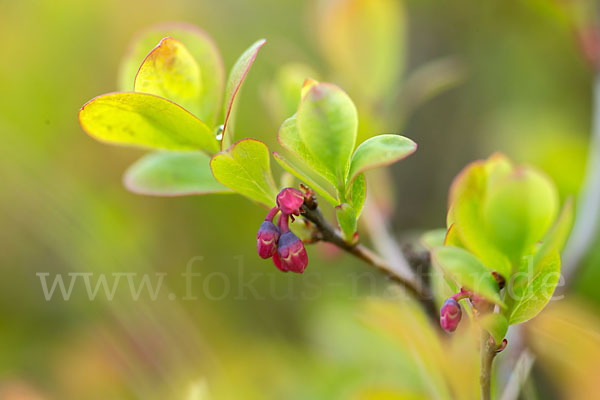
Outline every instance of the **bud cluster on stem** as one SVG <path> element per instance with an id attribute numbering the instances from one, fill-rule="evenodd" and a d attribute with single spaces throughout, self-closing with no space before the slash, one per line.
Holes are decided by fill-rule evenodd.
<path id="1" fill-rule="evenodd" d="M 265 259 L 272 258 L 275 266 L 280 270 L 285 272 L 290 271 L 298 273 L 303 273 L 308 263 L 308 257 L 303 242 L 289 229 L 289 219 L 293 220 L 293 216 L 299 216 L 306 195 L 294 188 L 285 188 L 278 195 L 276 200 L 277 206 L 270 210 L 260 227 L 257 234 L 257 250 L 260 257 Z M 281 211 L 277 226 L 273 223 L 273 219 Z"/>

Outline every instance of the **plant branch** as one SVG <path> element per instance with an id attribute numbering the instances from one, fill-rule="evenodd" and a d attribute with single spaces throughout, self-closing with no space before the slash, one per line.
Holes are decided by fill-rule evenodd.
<path id="1" fill-rule="evenodd" d="M 388 230 L 385 220 L 379 208 L 373 204 L 373 202 L 367 201 L 364 211 L 365 218 L 364 219 L 366 228 L 371 239 L 376 249 L 391 265 L 394 269 L 394 273 L 415 284 L 419 284 L 412 269 L 403 252 Z"/>
<path id="2" fill-rule="evenodd" d="M 491 388 L 492 372 L 493 360 L 496 354 L 496 347 L 491 337 L 488 332 L 482 329 L 481 331 L 480 354 L 481 359 L 480 374 L 480 378 L 481 400 L 491 400 Z"/>
<path id="3" fill-rule="evenodd" d="M 338 231 L 324 218 L 315 201 L 305 201 L 302 210 L 302 215 L 316 226 L 319 235 L 318 239 L 322 241 L 331 243 L 378 269 L 385 274 L 392 280 L 405 288 L 406 290 L 420 301 L 429 315 L 437 318 L 437 310 L 429 291 L 426 287 L 412 280 L 407 279 L 401 275 L 385 260 L 371 250 L 359 243 L 352 243 L 346 242 Z"/>

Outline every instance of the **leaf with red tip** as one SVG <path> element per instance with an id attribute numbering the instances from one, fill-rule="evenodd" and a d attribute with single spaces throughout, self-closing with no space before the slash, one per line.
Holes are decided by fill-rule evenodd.
<path id="1" fill-rule="evenodd" d="M 236 97 L 241 87 L 243 82 L 251 67 L 261 47 L 267 42 L 264 38 L 256 42 L 247 49 L 239 58 L 231 69 L 225 89 L 224 118 L 222 137 L 222 149 L 228 147 L 233 140 L 233 117 L 235 110 Z"/>
<path id="2" fill-rule="evenodd" d="M 182 43 L 192 56 L 199 66 L 202 92 L 195 115 L 212 128 L 216 123 L 217 117 L 221 109 L 221 103 L 224 89 L 225 73 L 221 56 L 217 47 L 211 37 L 204 31 L 193 25 L 185 23 L 167 23 L 154 26 L 140 33 L 129 46 L 129 50 L 121 64 L 119 76 L 119 88 L 123 91 L 133 90 L 136 74 L 150 51 L 164 38 L 171 37 Z"/>
<path id="3" fill-rule="evenodd" d="M 211 130 L 201 121 L 190 113 L 174 103 L 161 97 L 149 94 L 130 92 L 104 94 L 91 100 L 83 106 L 79 113 L 79 118 L 82 128 L 91 136 L 101 141 L 119 145 L 171 150 L 201 150 L 211 153 L 218 151 L 218 144 Z"/>
<path id="4" fill-rule="evenodd" d="M 147 56 L 140 67 L 135 79 L 134 90 L 138 92 L 149 93 L 169 99 L 196 115 L 201 115 L 201 103 L 203 91 L 200 67 L 192 55 L 180 41 L 167 36 Z"/>
<path id="5" fill-rule="evenodd" d="M 214 177 L 210 168 L 210 156 L 200 152 L 154 152 L 143 157 L 130 166 L 124 177 L 124 183 L 128 190 L 138 194 L 160 196 L 175 196 L 194 195 L 212 193 L 232 193 L 229 189 L 218 182 Z"/>

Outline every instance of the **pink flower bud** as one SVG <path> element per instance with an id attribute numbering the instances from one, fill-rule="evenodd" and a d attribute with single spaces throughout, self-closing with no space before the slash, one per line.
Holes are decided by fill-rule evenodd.
<path id="1" fill-rule="evenodd" d="M 292 214 L 298 216 L 300 213 L 300 209 L 303 204 L 304 200 L 304 195 L 300 190 L 293 188 L 288 187 L 283 189 L 277 196 L 277 204 L 283 214 L 287 214 L 288 215 Z"/>
<path id="2" fill-rule="evenodd" d="M 280 231 L 278 227 L 274 225 L 271 221 L 264 221 L 261 225 L 258 231 L 257 236 L 257 249 L 258 253 L 261 258 L 266 259 L 271 257 L 275 254 L 277 249 L 277 245 L 280 235 Z"/>
<path id="3" fill-rule="evenodd" d="M 442 307 L 440 313 L 440 324 L 443 329 L 447 332 L 454 332 L 456 329 L 461 319 L 462 315 L 462 311 L 460 306 L 457 301 L 452 298 L 448 298 L 445 302 Z"/>
<path id="4" fill-rule="evenodd" d="M 282 267 L 293 272 L 302 273 L 305 269 L 308 263 L 308 259 L 306 251 L 302 242 L 294 233 L 289 231 L 282 234 L 279 240 L 277 251 L 278 258 L 281 263 Z"/>

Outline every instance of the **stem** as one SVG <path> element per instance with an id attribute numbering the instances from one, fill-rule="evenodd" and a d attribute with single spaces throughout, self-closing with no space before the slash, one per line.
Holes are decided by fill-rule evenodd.
<path id="1" fill-rule="evenodd" d="M 492 370 L 493 360 L 496 354 L 496 347 L 490 335 L 483 329 L 481 331 L 480 353 L 481 361 L 480 377 L 481 399 L 484 400 L 491 400 L 491 388 Z"/>
<path id="2" fill-rule="evenodd" d="M 279 212 L 279 208 L 277 207 L 273 207 L 269 212 L 266 217 L 265 220 L 266 221 L 272 222 L 275 215 Z"/>
<path id="3" fill-rule="evenodd" d="M 282 213 L 282 214 L 279 219 L 278 223 L 280 231 L 281 235 L 290 231 L 289 226 L 289 215 L 285 214 Z"/>
<path id="4" fill-rule="evenodd" d="M 382 258 L 366 247 L 359 243 L 347 243 L 340 234 L 324 217 L 314 201 L 305 202 L 302 208 L 304 217 L 315 225 L 319 233 L 319 240 L 331 243 L 371 265 L 387 275 L 390 279 L 404 287 L 407 291 L 420 301 L 429 315 L 437 320 L 437 309 L 430 294 L 428 289 L 415 281 L 409 280 L 397 273 L 395 268 L 390 265 Z"/>
<path id="5" fill-rule="evenodd" d="M 364 209 L 365 221 L 365 226 L 371 239 L 376 249 L 394 268 L 394 274 L 404 278 L 405 280 L 414 282 L 416 284 L 418 283 L 409 263 L 395 240 L 394 240 L 387 227 L 386 221 L 378 207 L 370 202 L 367 202 Z"/>

